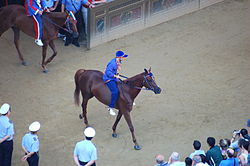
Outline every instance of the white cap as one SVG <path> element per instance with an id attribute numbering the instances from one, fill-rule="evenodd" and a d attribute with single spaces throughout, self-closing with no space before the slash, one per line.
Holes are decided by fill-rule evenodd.
<path id="1" fill-rule="evenodd" d="M 40 128 L 40 123 L 38 121 L 34 121 L 36 122 L 31 123 L 29 127 L 29 130 L 33 132 L 35 132 L 39 130 Z"/>
<path id="2" fill-rule="evenodd" d="M 6 103 L 5 103 L 1 106 L 0 110 L 0 114 L 6 114 L 10 109 L 10 105 Z"/>
<path id="3" fill-rule="evenodd" d="M 95 128 L 89 127 L 87 127 L 84 131 L 84 135 L 87 137 L 94 137 L 96 133 L 94 129 Z"/>

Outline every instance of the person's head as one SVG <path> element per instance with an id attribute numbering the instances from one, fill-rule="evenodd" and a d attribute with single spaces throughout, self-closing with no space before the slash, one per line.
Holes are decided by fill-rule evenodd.
<path id="1" fill-rule="evenodd" d="M 219 144 L 221 148 L 221 149 L 226 150 L 230 145 L 230 140 L 228 139 L 220 139 Z"/>
<path id="2" fill-rule="evenodd" d="M 193 158 L 193 160 L 196 164 L 202 162 L 201 157 L 200 155 L 194 155 Z"/>
<path id="3" fill-rule="evenodd" d="M 164 162 L 164 156 L 160 154 L 156 155 L 155 159 L 157 164 L 160 164 Z"/>
<path id="4" fill-rule="evenodd" d="M 96 134 L 95 129 L 91 127 L 87 127 L 86 129 L 85 127 L 84 133 L 85 137 L 87 140 L 91 140 L 95 135 Z"/>
<path id="5" fill-rule="evenodd" d="M 240 137 L 243 138 L 247 138 L 248 137 L 248 133 L 247 129 L 244 128 L 240 130 Z"/>
<path id="6" fill-rule="evenodd" d="M 201 159 L 202 163 L 208 163 L 208 162 L 205 155 L 204 154 L 200 154 Z"/>
<path id="7" fill-rule="evenodd" d="M 192 159 L 190 157 L 186 157 L 185 160 L 185 162 L 186 166 L 191 166 L 192 164 Z"/>
<path id="8" fill-rule="evenodd" d="M 193 145 L 194 149 L 196 150 L 200 150 L 201 146 L 201 145 L 200 141 L 196 140 L 194 140 Z"/>
<path id="9" fill-rule="evenodd" d="M 39 125 L 41 124 L 37 121 L 34 122 L 29 125 L 29 130 L 32 134 L 36 134 L 39 130 L 41 125 Z"/>
<path id="10" fill-rule="evenodd" d="M 213 137 L 208 137 L 207 139 L 207 143 L 211 148 L 214 147 L 215 143 L 215 138 Z"/>
<path id="11" fill-rule="evenodd" d="M 11 111 L 11 106 L 9 104 L 5 103 L 1 106 L 0 110 L 0 114 L 2 114 L 4 116 L 9 116 Z"/>
<path id="12" fill-rule="evenodd" d="M 117 51 L 116 54 L 116 59 L 120 61 L 124 60 L 123 59 L 128 57 L 129 56 L 122 51 Z"/>
<path id="13" fill-rule="evenodd" d="M 243 149 L 248 150 L 249 146 L 249 141 L 248 141 L 244 139 L 239 139 L 238 144 L 239 148 Z"/>
<path id="14" fill-rule="evenodd" d="M 180 160 L 180 156 L 177 152 L 173 152 L 170 157 L 171 161 L 172 162 L 179 161 Z"/>
<path id="15" fill-rule="evenodd" d="M 234 150 L 230 148 L 228 149 L 227 150 L 227 154 L 228 158 L 233 158 L 234 156 Z"/>

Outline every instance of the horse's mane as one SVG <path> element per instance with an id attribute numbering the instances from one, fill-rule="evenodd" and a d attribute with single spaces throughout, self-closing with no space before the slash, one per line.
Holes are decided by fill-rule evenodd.
<path id="1" fill-rule="evenodd" d="M 45 15 L 52 19 L 55 19 L 66 18 L 67 14 L 68 13 L 62 12 L 46 12 Z"/>
<path id="2" fill-rule="evenodd" d="M 128 78 L 125 80 L 124 79 L 124 83 L 125 83 L 132 86 L 134 85 L 134 83 L 138 81 L 138 78 L 141 78 L 142 75 L 145 75 L 145 72 L 138 74 L 132 77 Z"/>

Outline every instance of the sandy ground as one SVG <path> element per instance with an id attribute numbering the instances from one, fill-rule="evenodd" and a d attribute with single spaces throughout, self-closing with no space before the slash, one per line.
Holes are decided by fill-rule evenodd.
<path id="1" fill-rule="evenodd" d="M 148 68 L 151 66 L 157 82 L 163 91 L 160 95 L 156 95 L 151 92 L 143 91 L 139 95 L 132 113 L 132 117 L 138 141 L 143 150 L 135 151 L 126 122 L 122 119 L 118 128 L 119 138 L 115 139 L 111 137 L 111 127 L 115 119 L 109 115 L 104 106 L 95 99 L 91 100 L 88 107 L 90 125 L 95 127 L 97 134 L 93 141 L 96 145 L 98 150 L 98 158 L 97 165 L 102 166 L 116 165 L 121 166 L 147 166 L 154 165 L 154 156 L 158 153 L 162 153 L 168 158 L 172 151 L 180 152 L 182 160 L 193 151 L 192 143 L 195 138 L 201 140 L 204 150 L 208 149 L 206 142 L 207 136 L 213 136 L 217 139 L 231 137 L 233 130 L 244 127 L 246 119 L 250 117 L 250 11 L 250 0 L 226 0 L 226 1 L 194 13 L 179 18 L 174 20 L 133 34 L 117 40 L 96 47 L 88 51 L 83 48 L 75 48 L 74 46 L 64 47 L 61 40 L 56 41 L 58 55 L 49 66 L 50 74 L 43 74 L 40 69 L 41 57 L 41 49 L 35 45 L 33 39 L 23 34 L 21 46 L 25 57 L 30 64 L 26 67 L 20 65 L 17 57 L 17 53 L 12 42 L 13 35 L 11 31 L 6 32 L 0 39 L 0 103 L 7 102 L 11 104 L 13 108 L 12 116 L 16 132 L 14 141 L 13 166 L 24 166 L 28 163 L 19 161 L 22 155 L 21 144 L 21 139 L 31 122 L 37 120 L 41 122 L 42 126 L 39 133 L 40 143 L 40 166 L 73 166 L 73 150 L 76 142 L 83 138 L 83 122 L 77 117 L 82 108 L 74 106 L 73 99 L 74 84 L 73 79 L 75 71 L 80 68 L 93 69 L 104 71 L 107 62 L 114 56 L 114 52 L 120 49 L 125 51 L 131 56 L 124 62 L 123 75 L 132 76 L 142 72 L 144 68 Z"/>

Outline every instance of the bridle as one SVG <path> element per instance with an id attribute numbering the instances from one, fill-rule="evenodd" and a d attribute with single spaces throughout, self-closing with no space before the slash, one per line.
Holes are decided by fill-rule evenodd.
<path id="1" fill-rule="evenodd" d="M 148 76 L 153 77 L 153 74 L 151 73 L 148 74 L 143 76 L 143 84 L 142 82 L 143 86 L 145 86 L 145 82 L 149 87 L 150 88 L 144 87 L 140 87 L 132 85 L 128 85 L 132 88 L 133 88 L 141 90 L 149 90 L 154 91 L 154 89 L 150 83 L 149 82 L 147 78 Z M 119 76 L 127 79 L 128 77 L 121 75 L 119 75 Z M 120 79 L 121 82 L 127 85 L 128 84 L 124 83 L 124 81 Z"/>
<path id="2" fill-rule="evenodd" d="M 68 17 L 72 17 L 74 20 L 75 18 L 70 15 L 72 14 L 68 13 L 67 12 L 68 15 L 66 21 L 65 20 L 66 26 L 68 28 L 65 28 L 57 24 L 47 16 L 46 15 L 42 15 L 43 18 L 52 24 L 60 29 L 62 29 L 67 32 L 71 34 L 74 32 L 70 29 L 70 28 L 68 23 L 66 22 L 70 22 L 67 20 L 71 19 Z"/>

